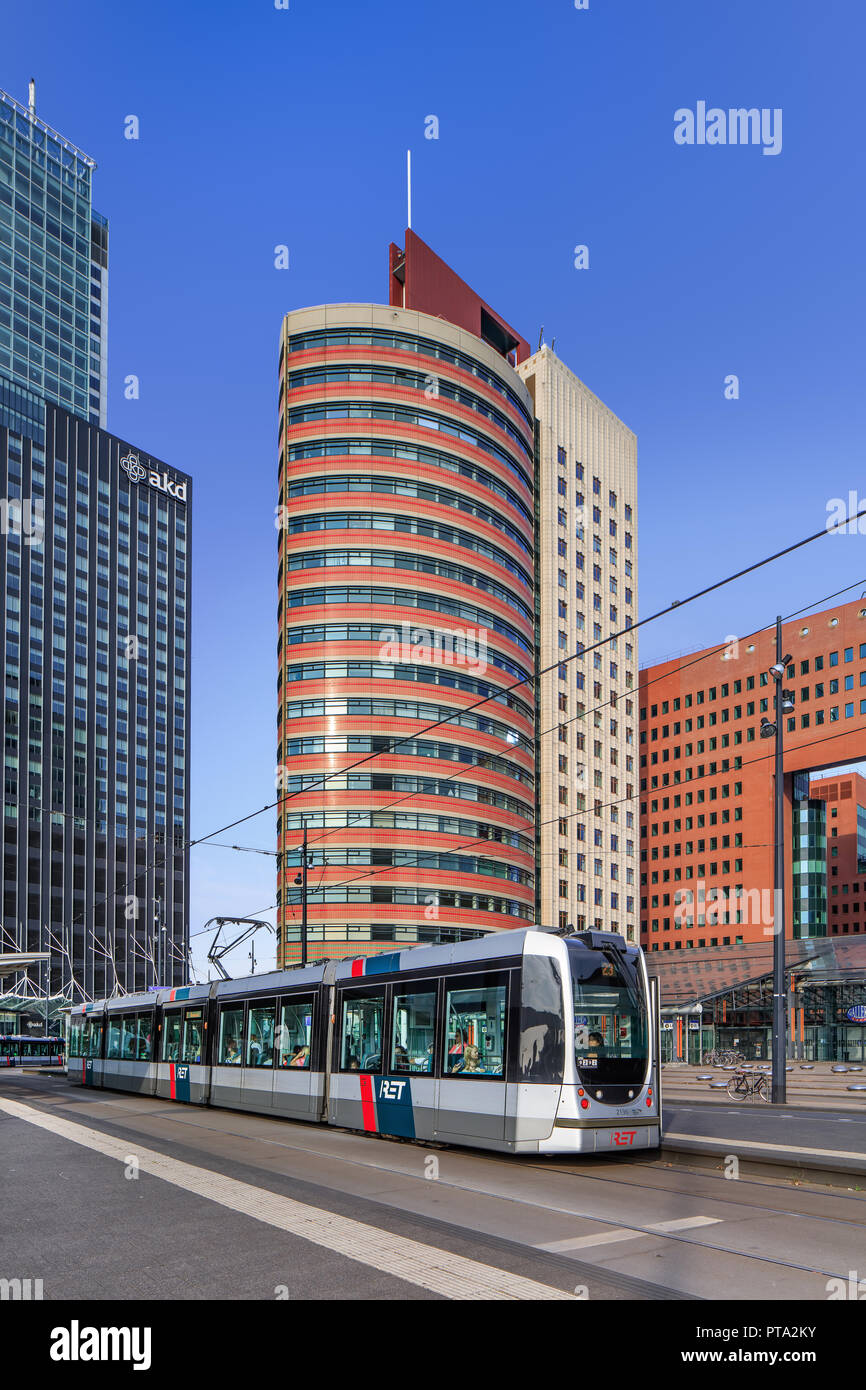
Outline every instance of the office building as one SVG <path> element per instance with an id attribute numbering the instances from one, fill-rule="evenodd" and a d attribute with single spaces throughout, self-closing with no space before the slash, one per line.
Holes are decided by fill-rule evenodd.
<path id="1" fill-rule="evenodd" d="M 92 160 L 35 116 L 32 93 L 29 109 L 0 93 L 0 570 L 7 614 L 0 665 L 4 694 L 4 833 L 2 950 L 51 952 L 41 986 L 54 996 L 64 990 L 74 1000 L 187 979 L 188 881 L 190 478 L 104 429 L 107 266 L 107 224 L 91 209 Z"/>
<path id="2" fill-rule="evenodd" d="M 309 842 L 309 948 L 311 956 L 381 951 L 386 943 L 452 939 L 541 921 L 636 931 L 634 795 L 636 643 L 625 637 L 566 665 L 564 657 L 630 623 L 636 589 L 634 436 L 546 348 L 533 355 L 525 339 L 409 229 L 403 245 L 389 247 L 389 305 L 331 305 L 287 314 L 280 347 L 279 778 L 285 797 L 278 820 L 280 961 L 298 958 L 300 930 L 299 847 L 305 823 Z M 538 704 L 537 668 L 552 665 Z"/>
<path id="3" fill-rule="evenodd" d="M 641 941 L 649 951 L 727 947 L 764 941 L 773 934 L 774 740 L 761 738 L 761 720 L 774 720 L 775 683 L 769 672 L 776 658 L 775 625 L 749 637 L 724 639 L 718 645 L 645 668 L 640 675 Z M 783 737 L 785 783 L 786 936 L 797 938 L 824 937 L 828 930 L 824 837 L 829 825 L 822 808 L 830 804 L 811 774 L 860 761 L 866 746 L 866 606 L 856 600 L 783 623 L 783 654 L 789 657 L 783 684 L 792 694 L 794 709 L 784 716 Z M 830 927 L 843 925 L 845 915 L 829 912 Z M 849 887 L 856 876 L 846 871 Z"/>
<path id="4" fill-rule="evenodd" d="M 637 613 L 637 451 L 635 435 L 545 346 L 516 367 L 529 388 L 537 421 L 537 525 L 538 651 L 539 919 L 549 925 L 620 932 L 630 940 L 638 940 L 637 635 L 629 632 Z M 568 660 L 586 647 L 586 655 Z"/>
<path id="5" fill-rule="evenodd" d="M 11 416 L 32 414 L 34 394 L 104 428 L 106 424 L 108 222 L 92 207 L 93 160 L 36 115 L 35 84 L 31 81 L 28 107 L 0 90 L 0 420 L 14 427 Z"/>

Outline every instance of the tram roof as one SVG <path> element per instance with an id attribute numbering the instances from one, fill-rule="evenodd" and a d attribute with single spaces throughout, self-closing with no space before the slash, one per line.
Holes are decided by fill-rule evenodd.
<path id="1" fill-rule="evenodd" d="M 733 989 L 757 982 L 773 973 L 773 942 L 772 937 L 765 942 L 747 943 L 735 946 L 702 948 L 647 954 L 647 973 L 658 978 L 662 1005 L 685 1007 L 729 993 Z M 815 983 L 866 980 L 866 937 L 849 938 L 813 938 L 785 942 L 785 969 Z"/>

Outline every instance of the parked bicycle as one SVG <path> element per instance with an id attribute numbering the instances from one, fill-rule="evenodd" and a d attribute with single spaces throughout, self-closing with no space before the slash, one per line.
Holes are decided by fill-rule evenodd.
<path id="1" fill-rule="evenodd" d="M 737 1099 L 750 1100 L 756 1098 L 762 1101 L 769 1102 L 769 1095 L 768 1076 L 763 1072 L 743 1069 L 736 1072 L 728 1083 L 727 1092 L 731 1099 Z"/>
<path id="2" fill-rule="evenodd" d="M 745 1055 L 732 1050 L 721 1049 L 712 1051 L 704 1056 L 704 1065 L 720 1067 L 741 1066 L 745 1063 Z"/>

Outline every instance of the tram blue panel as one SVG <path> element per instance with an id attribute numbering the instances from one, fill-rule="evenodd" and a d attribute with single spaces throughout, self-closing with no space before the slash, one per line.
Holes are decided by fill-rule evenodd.
<path id="1" fill-rule="evenodd" d="M 206 1104 L 208 1099 L 208 1068 L 201 1064 L 177 1062 L 161 1062 L 156 1064 L 156 1075 L 155 1092 L 157 1096 L 178 1101 L 182 1103 Z"/>
<path id="2" fill-rule="evenodd" d="M 400 970 L 400 953 L 386 953 L 366 958 L 364 964 L 364 977 L 377 974 L 392 973 Z"/>
<path id="3" fill-rule="evenodd" d="M 439 1083 L 435 1079 L 422 1075 L 377 1076 L 363 1073 L 340 1074 L 332 1074 L 328 1117 L 330 1123 L 352 1129 L 414 1139 L 430 1139 L 434 1137 L 436 1089 Z"/>
<path id="4" fill-rule="evenodd" d="M 373 1077 L 373 1084 L 378 1132 L 385 1134 L 412 1139 L 416 1138 L 415 1118 L 413 1112 L 412 1082 L 408 1076 L 399 1077 Z"/>
<path id="5" fill-rule="evenodd" d="M 88 1087 L 92 1087 L 101 1088 L 103 1084 L 103 1063 L 101 1059 L 97 1058 L 82 1059 L 83 1067 L 81 1084 Z"/>

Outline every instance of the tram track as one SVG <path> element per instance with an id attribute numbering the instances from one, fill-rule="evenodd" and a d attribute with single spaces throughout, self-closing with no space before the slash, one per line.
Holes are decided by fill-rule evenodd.
<path id="1" fill-rule="evenodd" d="M 605 1174 L 578 1171 L 570 1164 L 502 1155 L 474 1150 L 436 1146 L 436 1153 L 482 1162 L 484 1168 L 513 1175 L 528 1171 L 614 1186 L 655 1195 L 666 1193 L 699 1202 L 703 1197 L 716 1208 L 748 1208 L 750 1214 L 808 1221 L 825 1228 L 844 1228 L 860 1233 L 866 1223 L 843 1218 L 748 1201 L 752 1188 L 770 1186 L 750 1178 L 737 1180 L 737 1195 L 683 1192 L 681 1185 L 656 1184 L 624 1178 L 622 1167 Z M 703 1238 L 697 1241 L 684 1232 L 665 1231 L 622 1217 L 603 1216 L 590 1210 L 577 1210 L 551 1202 L 549 1198 L 535 1201 L 523 1193 L 491 1191 L 482 1179 L 475 1181 L 439 1175 L 436 1186 L 530 1209 L 558 1214 L 574 1222 L 585 1221 L 609 1231 L 628 1231 L 629 1238 L 671 1242 L 698 1250 L 824 1278 L 847 1276 L 847 1270 L 832 1269 L 819 1262 L 808 1263 L 739 1248 Z M 169 1123 L 177 1143 L 188 1144 L 193 1136 L 180 1137 L 180 1126 L 224 1137 L 252 1139 L 269 1147 L 287 1150 L 315 1163 L 324 1157 L 321 1145 L 299 1142 L 302 1122 L 288 1121 L 291 1136 L 271 1137 L 260 1132 L 251 1136 L 249 1130 L 231 1123 L 223 1125 L 208 1122 L 215 1116 L 227 1119 L 238 1112 L 182 1109 L 165 1104 L 149 1105 L 145 1115 L 126 1099 L 101 1097 L 87 1104 L 110 1106 L 115 1113 L 99 1117 L 107 1124 L 128 1129 L 134 1119 Z M 327 1159 L 348 1169 L 359 1168 L 375 1171 L 393 1180 L 420 1180 L 423 1175 L 360 1155 L 356 1148 L 350 1155 L 329 1148 Z M 310 1129 L 324 1140 L 329 1133 L 392 1145 L 396 1151 L 430 1149 L 423 1144 L 402 1143 L 385 1136 L 374 1136 L 340 1128 L 326 1129 L 310 1123 Z M 643 1164 L 629 1163 L 627 1172 L 640 1177 Z M 798 1190 L 798 1197 L 819 1198 L 825 1194 Z M 698 1174 L 705 1182 L 720 1183 L 724 1179 Z M 542 1253 L 542 1246 L 526 1241 L 521 1243 Z M 368 1200 L 383 1202 L 381 1194 L 370 1194 Z M 208 1161 L 219 1161 L 219 1154 L 208 1153 Z M 661 1177 L 669 1176 L 666 1170 L 653 1169 Z M 275 1117 L 248 1116 L 266 1122 Z M 834 1192 L 830 1200 L 839 1201 L 842 1195 Z M 858 1198 L 844 1194 L 846 1202 Z M 580 1252 L 586 1259 L 587 1247 Z"/>
<path id="2" fill-rule="evenodd" d="M 526 1155 L 506 1155 L 452 1145 L 429 1144 L 334 1126 L 324 1126 L 314 1121 L 280 1120 L 281 1124 L 307 1129 L 318 1135 L 337 1133 L 355 1137 L 360 1140 L 391 1144 L 397 1150 L 413 1149 L 419 1152 L 430 1149 L 482 1161 L 485 1165 L 513 1172 L 537 1171 L 546 1175 L 553 1173 L 587 1182 L 614 1184 L 648 1193 L 669 1192 L 685 1195 L 678 1186 L 631 1181 L 617 1176 L 625 1170 L 638 1175 L 647 1169 L 663 1177 L 687 1174 L 715 1184 L 731 1180 L 679 1166 L 676 1170 L 659 1166 L 660 1159 L 638 1162 L 613 1159 L 609 1171 L 594 1173 L 577 1169 L 573 1164 L 598 1161 L 589 1156 L 571 1161 L 535 1160 Z M 854 1228 L 866 1227 L 866 1198 L 835 1189 L 829 1194 L 809 1188 L 798 1188 L 798 1197 L 829 1197 L 833 1200 L 864 1203 L 863 1221 L 852 1221 L 805 1212 L 793 1212 L 788 1208 L 749 1203 L 751 1210 L 769 1215 L 790 1216 Z M 148 1113 L 217 1133 L 243 1137 L 243 1131 L 201 1122 L 211 1113 L 226 1116 L 244 1113 L 214 1107 L 162 1109 L 169 1104 L 154 1097 L 140 1097 L 154 1106 Z M 75 1103 L 86 1096 L 89 1103 L 111 1108 L 133 1116 L 138 1113 L 128 1098 L 110 1092 L 90 1093 L 74 1089 L 62 1103 Z M 385 1164 L 347 1158 L 334 1153 L 327 1155 L 334 1160 L 400 1176 L 400 1171 Z M 321 1156 L 318 1148 L 258 1136 L 259 1143 L 292 1149 L 312 1157 Z M 758 1188 L 776 1189 L 776 1185 L 750 1177 L 736 1180 L 736 1191 L 742 1192 Z M 712 1195 L 711 1200 L 729 1206 L 747 1205 L 739 1198 Z M 251 1119 L 273 1121 L 276 1117 L 249 1111 Z"/>

